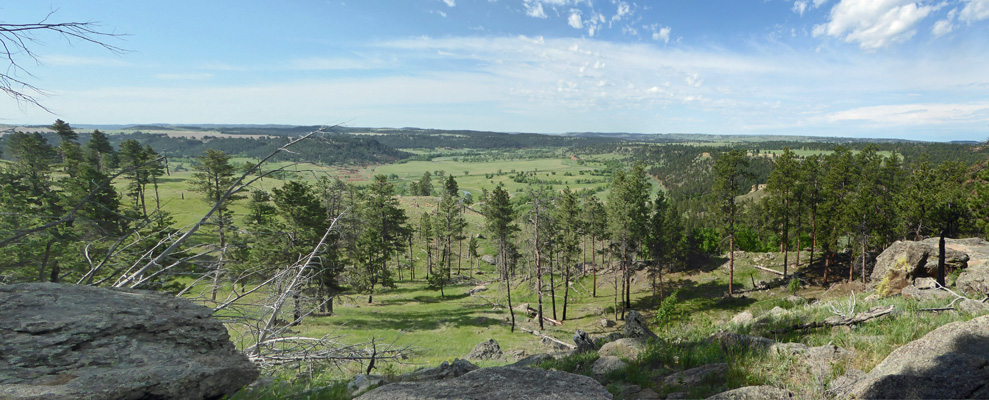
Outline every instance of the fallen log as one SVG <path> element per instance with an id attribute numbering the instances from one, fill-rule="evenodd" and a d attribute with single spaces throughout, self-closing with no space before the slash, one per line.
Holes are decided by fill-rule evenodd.
<path id="1" fill-rule="evenodd" d="M 760 270 L 776 274 L 781 276 L 785 276 L 785 274 L 779 271 L 757 265 L 754 265 L 754 267 Z"/>
<path id="2" fill-rule="evenodd" d="M 786 328 L 782 328 L 771 331 L 776 334 L 799 330 L 812 329 L 822 327 L 845 326 L 851 326 L 890 314 L 894 311 L 895 307 L 893 304 L 885 307 L 875 307 L 869 310 L 858 313 L 851 317 L 834 316 L 826 318 L 824 321 L 817 321 L 794 325 Z"/>
<path id="3" fill-rule="evenodd" d="M 577 346 L 567 343 L 555 338 L 545 335 L 544 335 L 537 331 L 532 330 L 522 327 L 517 327 L 524 332 L 532 334 L 553 342 L 565 347 L 571 350 L 577 349 Z"/>

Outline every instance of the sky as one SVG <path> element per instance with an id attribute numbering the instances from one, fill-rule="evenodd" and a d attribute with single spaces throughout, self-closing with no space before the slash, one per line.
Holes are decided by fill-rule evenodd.
<path id="1" fill-rule="evenodd" d="M 609 0 L 456 0 L 236 1 L 10 0 L 0 2 L 0 24 L 77 21 L 98 23 L 99 30 L 123 35 L 104 39 L 127 52 L 116 54 L 97 46 L 40 32 L 29 43 L 38 61 L 13 53 L 22 70 L 3 70 L 47 91 L 38 99 L 55 114 L 0 96 L 0 124 L 49 124 L 58 117 L 73 124 L 273 124 L 462 129 L 544 133 L 599 132 L 745 134 L 898 138 L 933 141 L 989 139 L 989 0 L 743 0 L 641 1 Z"/>

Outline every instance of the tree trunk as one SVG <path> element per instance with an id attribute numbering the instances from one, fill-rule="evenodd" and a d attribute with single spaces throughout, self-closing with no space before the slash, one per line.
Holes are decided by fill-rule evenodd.
<path id="1" fill-rule="evenodd" d="M 564 291 L 564 298 L 562 315 L 562 319 L 564 322 L 567 318 L 567 310 L 569 291 L 570 269 L 570 261 L 564 261 L 565 277 L 564 286 L 565 284 Z"/>
<path id="2" fill-rule="evenodd" d="M 728 285 L 729 297 L 733 297 L 733 283 L 734 261 L 734 232 L 729 233 L 729 243 L 730 247 L 729 252 L 729 280 Z"/>
<path id="3" fill-rule="evenodd" d="M 550 274 L 549 273 L 550 279 L 550 290 L 552 310 L 553 319 L 557 319 L 555 296 L 554 268 L 553 265 L 554 259 L 552 251 L 550 253 L 550 266 L 549 270 Z"/>
<path id="4" fill-rule="evenodd" d="M 595 243 L 597 238 L 592 235 L 591 245 L 592 261 L 592 298 L 596 298 L 596 275 L 597 277 L 596 271 L 597 271 Z"/>
<path id="5" fill-rule="evenodd" d="M 939 250 L 938 259 L 937 278 L 937 282 L 942 286 L 946 286 L 945 283 L 945 241 L 946 229 L 940 229 Z"/>

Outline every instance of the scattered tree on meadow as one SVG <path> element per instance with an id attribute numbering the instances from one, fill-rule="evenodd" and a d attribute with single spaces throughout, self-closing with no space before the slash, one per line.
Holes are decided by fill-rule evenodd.
<path id="1" fill-rule="evenodd" d="M 617 294 L 621 300 L 621 318 L 631 306 L 631 282 L 633 258 L 638 252 L 646 231 L 649 200 L 649 184 L 646 180 L 644 169 L 641 164 L 636 164 L 631 172 L 617 170 L 611 183 L 608 198 L 607 210 L 609 233 L 613 246 L 619 257 L 621 276 L 621 293 Z"/>
<path id="2" fill-rule="evenodd" d="M 509 262 L 509 256 L 511 252 L 512 236 L 518 229 L 514 223 L 515 211 L 508 194 L 500 183 L 488 196 L 483 208 L 486 221 L 486 228 L 494 241 L 498 249 L 497 261 L 499 273 L 505 285 L 508 307 L 511 317 L 511 329 L 514 333 L 515 319 L 511 301 L 511 266 Z"/>
<path id="3" fill-rule="evenodd" d="M 729 269 L 728 292 L 729 296 L 733 296 L 734 264 L 734 257 L 736 233 L 736 218 L 738 209 L 735 197 L 740 194 L 740 180 L 748 176 L 748 162 L 745 150 L 735 149 L 724 153 L 716 160 L 714 168 L 716 179 L 716 185 L 715 192 L 725 224 L 723 228 L 729 242 Z"/>
<path id="4" fill-rule="evenodd" d="M 783 255 L 783 274 L 785 278 L 788 274 L 788 260 L 791 220 L 793 216 L 794 204 L 797 200 L 795 191 L 796 183 L 799 175 L 798 171 L 799 165 L 795 155 L 788 147 L 784 147 L 783 153 L 775 159 L 774 167 L 768 178 L 766 189 L 770 193 L 769 211 L 775 220 L 775 225 L 779 228 L 780 242 L 780 251 Z"/>
<path id="5" fill-rule="evenodd" d="M 214 276 L 213 285 L 211 291 L 211 300 L 215 301 L 220 279 L 224 269 L 225 255 L 227 248 L 227 236 L 232 224 L 228 209 L 228 204 L 241 196 L 231 196 L 224 201 L 223 196 L 236 180 L 234 176 L 235 168 L 230 162 L 230 158 L 225 152 L 210 149 L 202 156 L 197 158 L 193 165 L 195 171 L 191 183 L 195 191 L 204 195 L 204 201 L 208 204 L 219 204 L 216 215 L 213 219 L 216 227 L 220 255 L 213 272 Z"/>

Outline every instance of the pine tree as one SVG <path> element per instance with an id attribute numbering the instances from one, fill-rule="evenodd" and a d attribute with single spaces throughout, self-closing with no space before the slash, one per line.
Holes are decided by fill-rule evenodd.
<path id="1" fill-rule="evenodd" d="M 514 222 L 515 216 L 515 211 L 508 194 L 500 183 L 491 193 L 483 207 L 487 230 L 496 243 L 498 250 L 498 256 L 497 260 L 499 272 L 505 284 L 507 301 L 510 313 L 513 333 L 515 326 L 515 318 L 511 300 L 511 285 L 510 280 L 511 272 L 509 260 L 511 242 L 513 234 L 518 230 Z"/>
<path id="2" fill-rule="evenodd" d="M 744 150 L 736 149 L 724 153 L 716 160 L 715 165 L 716 184 L 715 193 L 724 221 L 724 231 L 729 241 L 729 271 L 728 292 L 729 296 L 733 296 L 734 264 L 734 257 L 736 233 L 736 221 L 738 210 L 735 197 L 740 194 L 740 181 L 750 175 L 747 169 L 749 164 Z"/>
<path id="3" fill-rule="evenodd" d="M 622 170 L 617 171 L 612 181 L 608 196 L 607 213 L 609 221 L 608 229 L 613 247 L 617 250 L 620 257 L 620 265 L 622 289 L 621 298 L 622 310 L 621 314 L 623 319 L 626 310 L 631 308 L 631 281 L 633 257 L 638 252 L 641 240 L 645 235 L 648 216 L 649 194 L 649 185 L 645 178 L 644 167 L 640 164 L 636 164 L 631 172 L 627 173 Z"/>
<path id="4" fill-rule="evenodd" d="M 233 195 L 225 199 L 223 197 L 236 180 L 234 176 L 235 168 L 230 162 L 230 157 L 222 151 L 209 149 L 206 153 L 198 157 L 193 165 L 196 172 L 193 175 L 191 183 L 195 191 L 204 195 L 204 200 L 207 204 L 214 205 L 218 204 L 217 212 L 213 218 L 217 231 L 220 256 L 215 268 L 213 285 L 211 291 L 211 298 L 214 302 L 218 288 L 220 277 L 224 271 L 225 254 L 227 250 L 227 232 L 232 224 L 230 218 L 228 207 L 229 203 L 241 197 Z M 135 149 L 135 154 L 145 154 L 143 147 L 139 153 Z M 143 189 L 141 189 L 142 197 L 143 199 Z M 122 147 L 122 158 L 124 152 Z"/>
<path id="5" fill-rule="evenodd" d="M 793 209 L 796 198 L 794 191 L 797 181 L 799 165 L 794 154 L 789 147 L 784 147 L 783 152 L 774 162 L 774 167 L 769 176 L 766 189 L 770 194 L 769 211 L 774 218 L 780 234 L 780 250 L 783 254 L 783 273 L 784 279 L 788 274 L 788 258 L 790 239 L 790 229 Z"/>

